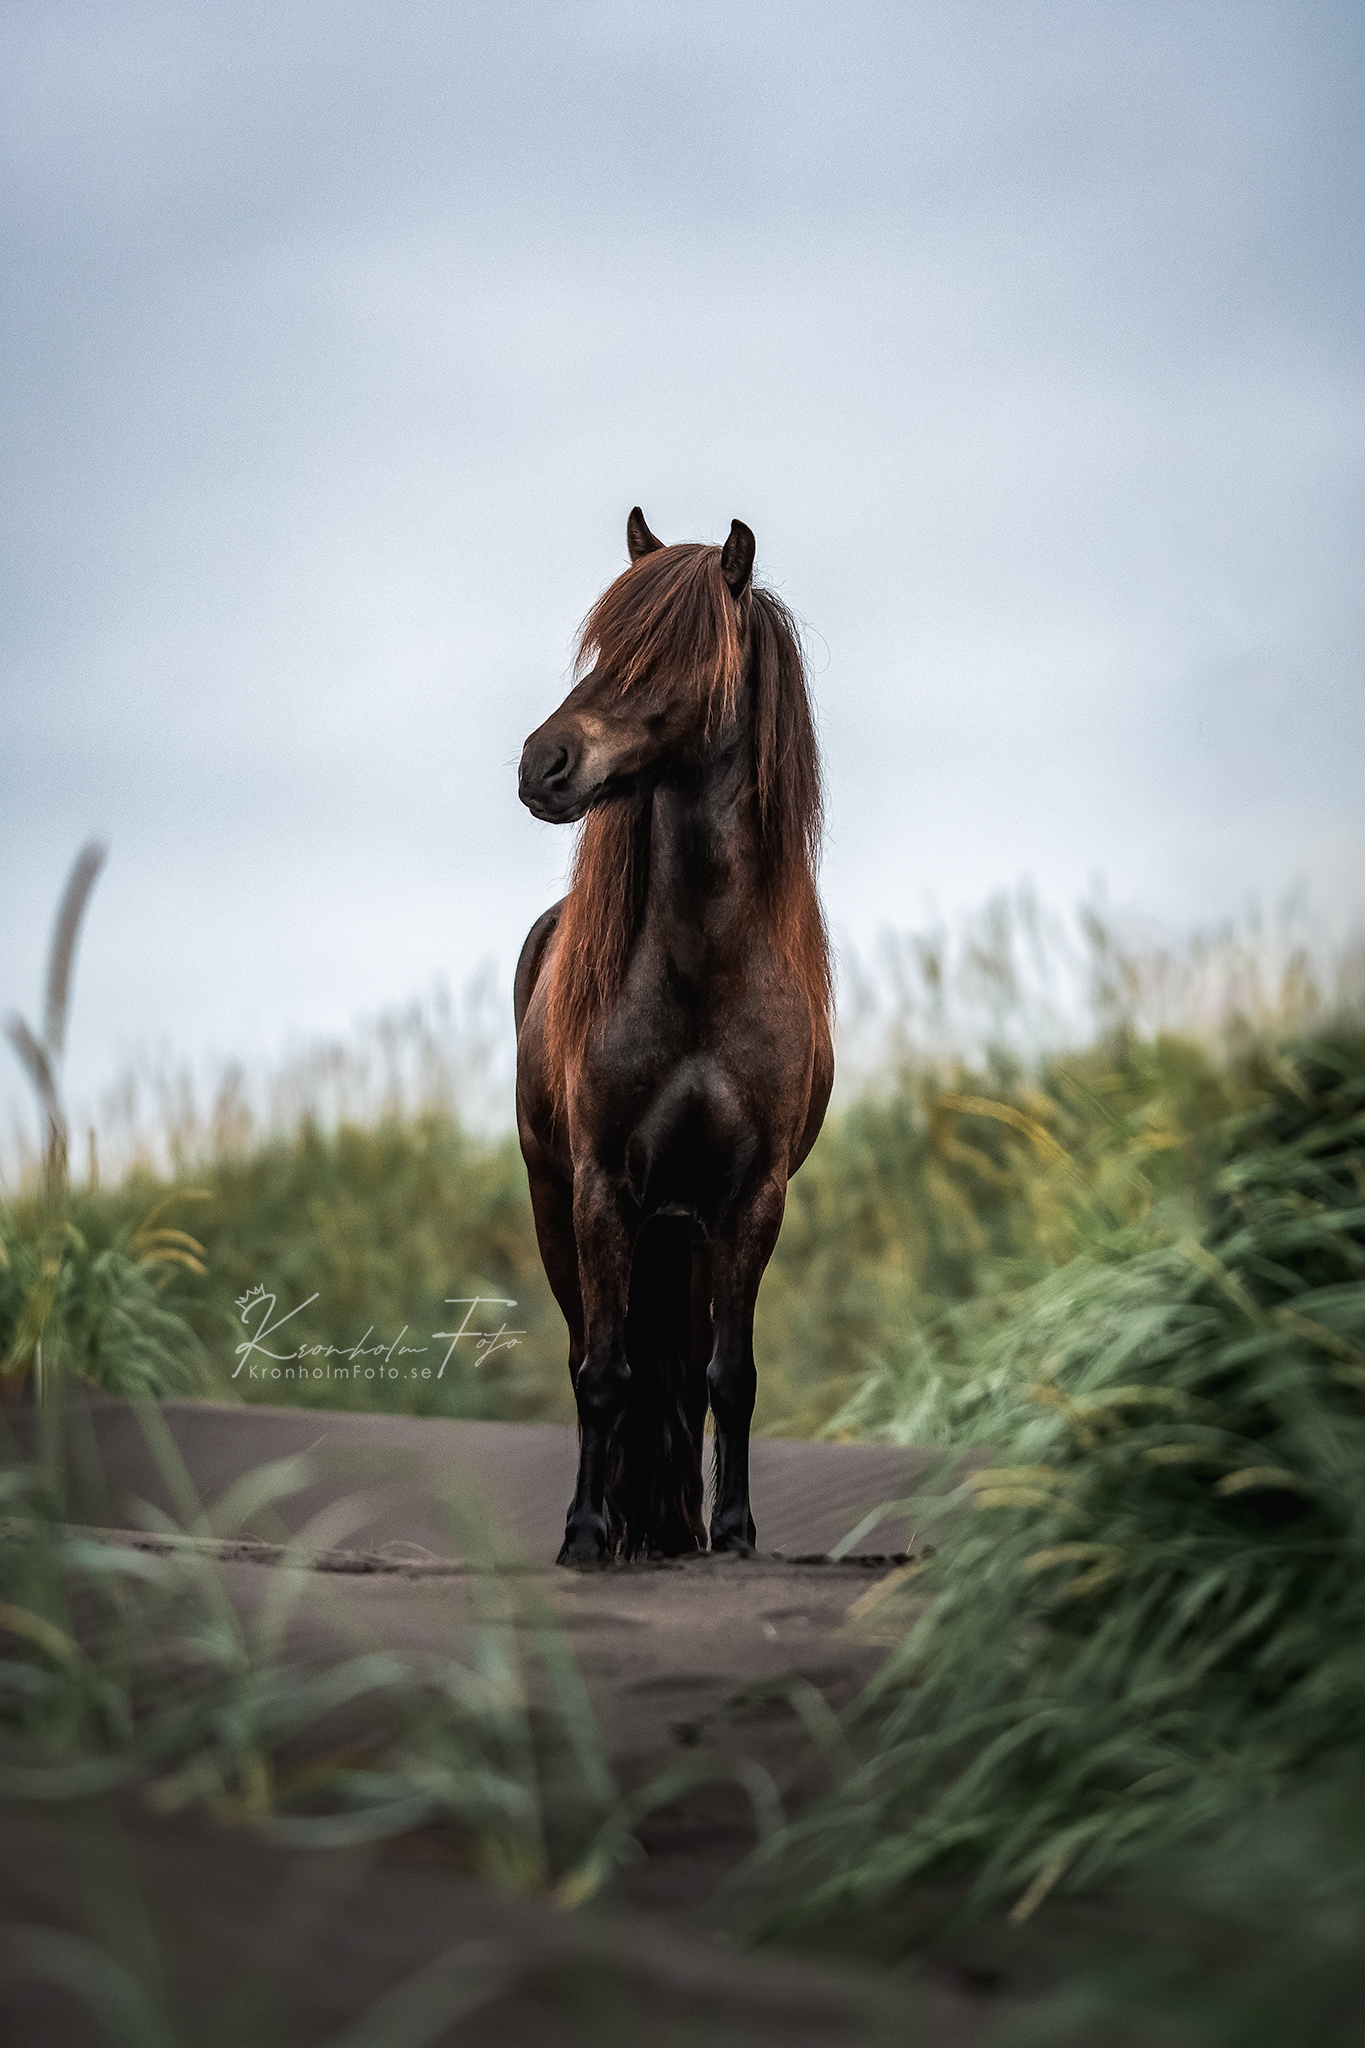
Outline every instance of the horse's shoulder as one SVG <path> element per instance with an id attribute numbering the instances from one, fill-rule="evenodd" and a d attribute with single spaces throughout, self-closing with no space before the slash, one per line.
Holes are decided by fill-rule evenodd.
<path id="1" fill-rule="evenodd" d="M 556 928 L 566 899 L 561 899 L 534 921 L 521 950 L 514 977 L 514 1017 L 516 1029 L 519 1033 L 539 975 L 547 945 Z"/>

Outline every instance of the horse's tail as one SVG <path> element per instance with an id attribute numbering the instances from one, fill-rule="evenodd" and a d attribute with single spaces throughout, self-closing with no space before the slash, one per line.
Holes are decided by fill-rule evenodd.
<path id="1" fill-rule="evenodd" d="M 706 1350 L 694 1328 L 692 1225 L 685 1217 L 653 1217 L 642 1229 L 634 1250 L 625 1337 L 631 1373 L 627 1405 L 610 1438 L 604 1502 L 609 1544 L 615 1554 L 628 1558 L 659 1552 L 673 1556 L 704 1548 L 702 1445 L 707 1401 Z"/>

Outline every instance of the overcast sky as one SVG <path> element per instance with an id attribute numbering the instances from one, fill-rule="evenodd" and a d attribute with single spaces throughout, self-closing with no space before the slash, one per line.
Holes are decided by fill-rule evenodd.
<path id="1" fill-rule="evenodd" d="M 69 1079 L 73 1097 L 96 1088 L 139 1045 L 254 1058 L 496 961 L 506 983 L 524 930 L 559 890 L 571 841 L 518 806 L 514 768 L 523 738 L 562 697 L 576 623 L 624 561 L 624 515 L 637 499 L 664 539 L 721 539 L 737 515 L 757 532 L 760 570 L 807 622 L 830 794 L 824 890 L 835 931 L 853 947 L 1026 878 L 1063 910 L 1103 875 L 1113 899 L 1187 926 L 1307 882 L 1321 914 L 1344 930 L 1365 901 L 1362 538 L 1365 13 L 1348 5 L 809 5 L 15 4 L 0 6 L 4 583 L 0 816 L 0 1008 L 35 1012 L 52 908 L 78 845 L 96 832 L 112 843 L 78 961 Z M 24 1092 L 4 1047 L 0 1102 Z"/>

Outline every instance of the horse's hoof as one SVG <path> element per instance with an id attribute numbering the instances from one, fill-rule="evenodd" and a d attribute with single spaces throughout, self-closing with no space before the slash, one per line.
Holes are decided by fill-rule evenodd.
<path id="1" fill-rule="evenodd" d="M 567 1527 L 564 1542 L 556 1561 L 558 1565 L 578 1566 L 608 1563 L 609 1553 L 605 1521 L 600 1517 L 593 1516 L 578 1523 L 571 1522 Z"/>
<path id="2" fill-rule="evenodd" d="M 751 1558 L 757 1555 L 755 1542 L 752 1537 L 741 1532 L 713 1529 L 711 1533 L 711 1554 L 728 1554 Z"/>

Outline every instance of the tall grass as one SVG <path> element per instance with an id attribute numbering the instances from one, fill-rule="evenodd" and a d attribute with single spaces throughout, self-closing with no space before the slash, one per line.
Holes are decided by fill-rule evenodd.
<path id="1" fill-rule="evenodd" d="M 92 1239 L 77 1226 L 66 1203 L 26 1202 L 0 1214 L 0 1386 L 14 1399 L 29 1380 L 39 1401 L 59 1391 L 62 1380 L 74 1377 L 113 1393 L 136 1398 L 173 1393 L 206 1393 L 215 1385 L 211 1357 L 167 1285 L 180 1272 L 203 1275 L 199 1242 L 164 1219 L 177 1198 L 173 1194 L 111 1237 L 98 1229 Z"/>
<path id="2" fill-rule="evenodd" d="M 968 1424 L 958 1396 L 978 1378 L 977 1336 L 1019 1294 L 1082 1247 L 1090 1215 L 1111 1226 L 1194 1175 L 1202 1132 L 1234 1109 L 1254 1045 L 1360 1005 L 1361 951 L 1324 948 L 1300 916 L 1174 940 L 1090 905 L 1068 923 L 1020 892 L 998 896 L 958 927 L 887 936 L 876 970 L 847 967 L 839 1096 L 813 1155 L 791 1186 L 784 1230 L 760 1294 L 756 1330 L 759 1431 L 948 1442 Z M 207 1274 L 179 1273 L 163 1304 L 188 1315 L 201 1348 L 199 1384 L 227 1397 L 489 1417 L 572 1419 L 562 1323 L 542 1275 L 521 1163 L 496 1106 L 505 1099 L 512 1037 L 487 974 L 456 1004 L 441 995 L 371 1021 L 350 1043 L 320 1043 L 292 1053 L 272 1075 L 226 1070 L 205 1102 L 185 1069 L 146 1071 L 117 1092 L 68 1203 L 71 1284 L 108 1253 L 129 1247 L 145 1216 L 178 1192 L 202 1189 L 210 1199 L 161 1220 L 194 1230 Z M 314 1363 L 265 1378 L 238 1371 L 242 1297 L 264 1288 Z M 511 1340 L 494 1353 L 437 1340 L 471 1297 L 496 1298 Z M 398 1373 L 341 1371 L 345 1353 L 420 1346 Z M 36 1158 L 24 1198 L 9 1203 L 10 1219 L 32 1238 Z M 185 1387 L 188 1355 L 159 1384 Z"/>
<path id="3" fill-rule="evenodd" d="M 792 1404 L 785 1416 L 764 1410 L 770 1425 L 792 1434 L 823 1433 L 917 1443 L 951 1440 L 962 1432 L 955 1394 L 980 1375 L 977 1336 L 1007 1312 L 1020 1293 L 1082 1250 L 1098 1232 L 1122 1226 L 1196 1175 L 1202 1136 L 1241 1099 L 1239 1073 L 1190 1040 L 1145 1041 L 1123 1032 L 1073 1055 L 1049 1057 L 1031 1068 L 1000 1055 L 978 1068 L 903 1066 L 893 1083 L 849 1105 L 790 1190 L 788 1216 L 765 1287 L 757 1346 L 769 1404 L 784 1394 Z"/>
<path id="4" fill-rule="evenodd" d="M 187 1068 L 150 1075 L 157 1119 L 149 1127 L 141 1103 L 149 1078 L 131 1072 L 106 1104 L 102 1142 L 89 1126 L 87 1176 L 73 1188 L 60 1071 L 76 935 L 105 850 L 92 843 L 79 857 L 55 919 L 41 1036 L 15 1016 L 7 1032 L 34 1089 L 46 1131 L 40 1155 L 20 1156 L 20 1193 L 0 1208 L 0 1386 L 12 1399 L 29 1376 L 38 1385 L 66 1372 L 125 1395 L 206 1392 L 314 1405 L 516 1417 L 570 1413 L 560 1320 L 543 1276 L 520 1156 L 488 1106 L 506 1077 L 508 1036 L 490 1023 L 498 990 L 486 971 L 454 1006 L 445 991 L 371 1021 L 353 1041 L 309 1045 L 254 1087 L 240 1065 L 227 1068 L 202 1112 Z M 243 1304 L 267 1297 L 288 1334 L 243 1356 L 242 1345 L 261 1333 L 258 1315 L 243 1329 Z M 187 1199 L 203 1203 L 200 1239 L 169 1221 Z M 164 1290 L 187 1272 L 203 1283 L 173 1299 Z"/>
<path id="5" fill-rule="evenodd" d="M 882 1622 L 903 1602 L 906 1634 L 854 1718 L 863 1760 L 782 1845 L 790 1903 L 774 1924 L 883 1907 L 931 1879 L 956 1879 L 974 1905 L 1005 1904 L 1021 1923 L 1055 1890 L 1080 1890 L 1190 1841 L 1220 1835 L 1358 1760 L 1365 1689 L 1365 1042 L 1356 1036 L 1266 1054 L 1240 1077 L 1250 1104 L 1222 1122 L 1204 1145 L 1204 1169 L 1164 1196 L 1159 1177 L 1104 1218 L 1087 1209 L 1091 1245 L 1019 1296 L 995 1328 L 977 1332 L 966 1408 L 996 1457 L 946 1498 L 919 1504 L 938 1552 L 886 1591 Z M 1154 1154 L 1129 1151 L 1130 1184 L 1140 1190 Z"/>
<path id="6" fill-rule="evenodd" d="M 969 1424 L 957 1396 L 980 1382 L 979 1338 L 1021 1293 L 1092 1241 L 1199 1179 L 1204 1134 L 1253 1096 L 1257 1049 L 1365 1014 L 1365 943 L 1333 947 L 1315 934 L 1301 907 L 1180 938 L 1089 904 L 1070 927 L 1024 891 L 998 895 L 958 927 L 885 935 L 877 973 L 851 965 L 840 1051 L 845 1077 L 818 1148 L 789 1190 L 787 1219 L 759 1300 L 759 1425 L 776 1433 L 871 1437 L 916 1444 L 955 1441 Z"/>
<path id="7" fill-rule="evenodd" d="M 1152 1179 L 1172 1187 L 1189 1171 L 1199 1132 L 1236 1100 L 1236 1079 L 1197 1045 L 1124 1039 L 1032 1070 L 1003 1056 L 978 1068 L 905 1066 L 891 1082 L 836 1112 L 789 1194 L 787 1219 L 758 1302 L 759 1427 L 784 1434 L 888 1435 L 933 1442 L 953 1426 L 944 1397 L 969 1368 L 960 1323 L 994 1316 L 1019 1290 L 1070 1256 L 1082 1241 L 1075 1195 L 1078 1176 L 1107 1215 L 1124 1216 Z M 216 1390 L 253 1399 L 507 1418 L 571 1417 L 562 1320 L 543 1277 L 516 1141 L 472 1135 L 446 1114 L 329 1129 L 313 1122 L 250 1148 L 217 1150 L 193 1162 L 199 1200 L 189 1214 L 208 1274 L 179 1293 L 215 1363 Z M 174 1195 L 178 1183 L 141 1171 L 114 1188 L 73 1190 L 69 1212 L 85 1243 L 101 1249 L 131 1239 L 142 1216 Z M 237 1302 L 260 1287 L 295 1315 L 279 1348 L 314 1354 L 306 1377 L 295 1364 L 269 1379 L 235 1371 L 245 1331 Z M 506 1322 L 514 1341 L 485 1356 L 465 1342 L 444 1363 L 455 1298 L 509 1301 L 476 1324 Z M 427 1348 L 380 1379 L 339 1374 L 345 1353 L 398 1343 Z M 1139 1185 L 1128 1166 L 1130 1141 L 1147 1147 L 1147 1177 Z M 331 1348 L 331 1372 L 316 1362 Z"/>
<path id="8" fill-rule="evenodd" d="M 328 1131 L 311 1123 L 258 1147 L 198 1161 L 194 1175 L 206 1198 L 192 1212 L 207 1275 L 195 1285 L 192 1322 L 214 1361 L 213 1389 L 223 1398 L 507 1419 L 566 1418 L 571 1412 L 563 1324 L 540 1265 L 523 1168 L 515 1140 L 473 1137 L 448 1115 L 432 1114 Z M 71 1214 L 92 1242 L 116 1237 L 175 1187 L 148 1174 L 136 1174 L 117 1188 L 74 1193 Z M 239 1306 L 260 1289 L 275 1298 L 277 1318 L 293 1317 L 266 1347 L 285 1362 L 238 1350 L 259 1329 L 260 1316 Z M 489 1305 L 473 1312 L 469 1333 L 452 1347 L 450 1340 L 475 1297 Z M 479 1347 L 473 1332 L 495 1333 L 506 1325 L 501 1343 Z"/>

